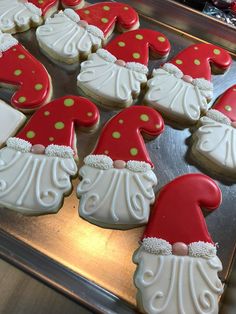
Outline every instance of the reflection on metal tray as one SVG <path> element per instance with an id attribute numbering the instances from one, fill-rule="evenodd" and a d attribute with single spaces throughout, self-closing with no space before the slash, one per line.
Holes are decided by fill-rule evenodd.
<path id="1" fill-rule="evenodd" d="M 143 228 L 138 228 L 126 231 L 122 231 L 103 229 L 90 224 L 79 217 L 77 212 L 78 202 L 74 188 L 73 194 L 65 200 L 64 206 L 57 214 L 37 217 L 25 217 L 5 209 L 0 209 L 0 255 L 37 276 L 65 293 L 87 305 L 95 311 L 108 313 L 134 313 L 136 289 L 133 284 L 133 274 L 136 266 L 132 263 L 132 255 L 138 244 Z M 150 155 L 155 165 L 155 171 L 159 180 L 158 189 L 174 178 L 185 173 L 199 172 L 188 156 L 188 146 L 186 142 L 190 136 L 190 130 L 178 130 L 166 125 L 166 131 L 160 138 L 147 144 Z M 219 256 L 223 263 L 224 269 L 220 277 L 225 281 L 230 267 L 234 251 L 236 227 L 236 216 L 234 212 L 236 208 L 236 184 L 218 181 L 223 193 L 223 203 L 220 209 L 207 216 L 206 219 L 212 238 L 220 244 Z M 53 99 L 67 94 L 78 94 L 76 83 L 76 78 L 79 72 L 79 66 L 61 66 L 52 62 L 39 51 L 35 38 L 35 30 L 15 35 L 28 50 L 45 65 L 52 78 L 54 90 Z M 184 48 L 198 40 L 196 39 L 150 19 L 141 18 L 141 26 L 161 31 L 169 38 L 172 45 L 171 57 Z M 236 81 L 234 74 L 236 70 L 236 61 L 232 67 L 224 76 L 215 76 L 213 80 L 215 85 L 215 98 Z M 87 135 L 78 133 L 78 150 L 81 164 L 84 156 L 91 152 L 101 128 L 96 133 Z M 150 11 L 158 21 L 159 16 L 154 6 L 146 6 L 152 2 L 147 0 L 145 6 L 146 13 L 150 15 Z M 101 126 L 116 112 L 101 111 Z M 163 5 L 160 18 L 168 21 L 169 12 L 163 9 L 168 7 Z M 150 69 L 158 67 L 163 60 L 150 62 Z M 193 17 L 186 15 L 184 20 L 186 24 L 191 25 Z M 9 100 L 10 94 L 2 91 L 1 98 Z M 211 20 L 205 19 L 205 26 L 208 30 L 211 25 Z M 137 103 L 142 103 L 142 94 Z M 78 179 L 74 181 L 75 188 L 78 183 Z M 128 3 L 134 4 L 135 0 Z M 159 5 L 160 1 L 154 2 Z"/>

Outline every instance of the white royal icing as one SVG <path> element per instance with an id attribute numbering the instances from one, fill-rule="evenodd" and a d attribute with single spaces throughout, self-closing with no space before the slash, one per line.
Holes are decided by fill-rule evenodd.
<path id="1" fill-rule="evenodd" d="M 150 205 L 154 202 L 155 196 L 153 188 L 157 183 L 156 176 L 152 170 L 147 170 L 147 172 L 133 172 L 126 168 L 122 169 L 109 168 L 105 170 L 94 167 L 85 164 L 80 170 L 79 173 L 82 179 L 78 186 L 77 191 L 78 197 L 80 198 L 79 213 L 82 217 L 93 223 L 104 226 L 111 226 L 114 228 L 120 228 L 124 229 L 134 227 L 140 224 L 144 224 L 148 221 L 150 209 Z"/>
<path id="2" fill-rule="evenodd" d="M 45 150 L 45 154 L 52 157 L 70 158 L 73 157 L 74 153 L 73 149 L 71 147 L 62 145 L 56 145 L 52 144 L 48 146 L 47 146 Z"/>
<path id="3" fill-rule="evenodd" d="M 219 111 L 214 109 L 212 109 L 206 112 L 206 116 L 211 119 L 217 121 L 215 122 L 219 122 L 227 125 L 231 125 L 231 120 L 229 118 Z"/>
<path id="4" fill-rule="evenodd" d="M 24 153 L 19 150 L 16 150 L 8 146 L 0 150 L 0 205 L 18 212 L 31 215 L 36 214 L 41 214 L 57 212 L 62 204 L 64 196 L 69 194 L 72 188 L 70 177 L 76 175 L 77 171 L 77 167 L 73 158 L 49 157 L 45 155 L 34 154 L 29 152 Z"/>
<path id="5" fill-rule="evenodd" d="M 220 169 L 224 172 L 227 171 L 227 172 L 236 175 L 236 128 L 226 124 L 227 123 L 218 122 L 216 118 L 215 120 L 209 117 L 205 116 L 200 119 L 201 127 L 195 132 L 194 137 L 195 141 L 193 147 L 193 154 L 195 154 L 195 150 L 201 156 L 205 157 Z M 198 161 L 201 162 L 201 157 Z"/>
<path id="6" fill-rule="evenodd" d="M 0 100 L 0 147 L 4 144 L 8 138 L 14 135 L 15 135 L 18 130 L 24 123 L 26 119 L 25 115 L 9 106 L 4 101 Z"/>
<path id="7" fill-rule="evenodd" d="M 132 67 L 121 66 L 115 63 L 116 60 L 111 57 L 111 54 L 104 52 L 104 50 L 99 49 L 97 53 L 94 53 L 89 56 L 88 60 L 81 64 L 81 71 L 77 78 L 77 83 L 80 88 L 86 92 L 90 92 L 92 95 L 96 95 L 101 101 L 106 103 L 107 106 L 113 106 L 115 104 L 121 107 L 128 106 L 132 104 L 134 98 L 140 94 L 141 90 L 141 86 L 147 82 L 146 74 L 144 74 L 141 66 L 137 66 L 136 69 Z"/>
<path id="8" fill-rule="evenodd" d="M 194 242 L 189 244 L 188 249 L 189 247 L 189 256 L 196 257 L 202 257 L 208 259 L 213 257 L 216 256 L 216 246 L 213 245 L 213 244 L 201 241 L 197 242 Z"/>
<path id="9" fill-rule="evenodd" d="M 13 149 L 17 151 L 24 152 L 22 153 L 30 152 L 31 148 L 32 148 L 32 144 L 29 142 L 20 138 L 14 137 L 10 137 L 7 141 L 7 147 Z"/>
<path id="10" fill-rule="evenodd" d="M 95 168 L 102 169 L 106 170 L 109 169 L 113 168 L 113 161 L 109 156 L 103 155 L 89 155 L 85 157 L 84 162 L 87 165 Z"/>
<path id="11" fill-rule="evenodd" d="M 198 314 L 218 314 L 218 299 L 223 291 L 223 287 L 217 273 L 222 270 L 222 264 L 217 256 L 209 259 L 205 259 L 200 257 L 180 256 L 172 255 L 163 256 L 150 253 L 141 246 L 134 254 L 133 261 L 138 265 L 134 277 L 134 281 L 138 291 L 137 298 L 139 309 L 143 312 L 151 314 L 181 314 L 185 313 Z"/>
<path id="12" fill-rule="evenodd" d="M 27 27 L 28 30 L 32 21 L 35 25 L 40 25 L 42 21 L 41 16 L 42 14 L 41 9 L 37 8 L 34 4 L 25 2 L 26 1 L 14 0 L 7 1 L 5 0 L 0 0 L 0 30 L 4 32 L 11 31 L 15 32 L 15 27 L 23 28 Z"/>
<path id="13" fill-rule="evenodd" d="M 9 34 L 5 34 L 0 31 L 0 52 L 4 52 L 11 48 L 12 47 L 18 44 L 18 42 L 14 37 Z"/>
<path id="14" fill-rule="evenodd" d="M 146 237 L 148 238 L 144 238 L 142 242 L 142 247 L 143 245 L 144 250 L 150 253 L 160 255 L 171 255 L 172 253 L 172 246 L 168 241 L 161 239 L 153 237 Z"/>
<path id="15" fill-rule="evenodd" d="M 165 66 L 162 67 L 153 71 L 153 77 L 149 80 L 147 84 L 149 88 L 145 96 L 145 101 L 166 115 L 169 119 L 187 123 L 194 123 L 199 119 L 202 112 L 206 112 L 209 107 L 208 99 L 212 97 L 212 84 L 203 79 L 196 79 L 191 83 L 184 81 L 181 77 L 180 70 L 173 65 L 170 66 L 169 71 L 165 70 Z"/>
<path id="16" fill-rule="evenodd" d="M 71 58 L 78 59 L 80 54 L 89 54 L 92 50 L 97 49 L 102 45 L 103 33 L 98 29 L 94 26 L 90 26 L 83 27 L 78 24 L 79 20 L 79 16 L 71 9 L 66 9 L 65 11 L 61 11 L 53 16 L 53 17 L 46 20 L 45 24 L 37 28 L 36 35 L 38 41 L 40 46 L 47 52 L 51 52 L 51 55 L 55 55 L 64 59 Z"/>

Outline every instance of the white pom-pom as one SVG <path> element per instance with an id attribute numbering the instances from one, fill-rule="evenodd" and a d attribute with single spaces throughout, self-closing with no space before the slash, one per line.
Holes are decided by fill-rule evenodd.
<path id="1" fill-rule="evenodd" d="M 209 110 L 206 114 L 207 117 L 217 122 L 219 122 L 223 124 L 230 125 L 231 125 L 231 120 L 229 118 L 219 111 L 214 109 L 210 109 L 212 110 Z"/>
<path id="2" fill-rule="evenodd" d="M 216 247 L 210 243 L 200 241 L 198 242 L 194 242 L 189 244 L 189 256 L 196 257 L 200 257 L 208 259 L 212 258 L 216 256 Z"/>
<path id="3" fill-rule="evenodd" d="M 128 161 L 126 167 L 130 170 L 134 172 L 146 172 L 150 170 L 151 170 L 151 168 L 150 164 L 147 163 L 142 161 L 135 161 L 131 160 L 133 161 Z"/>
<path id="4" fill-rule="evenodd" d="M 174 75 L 177 78 L 181 78 L 183 77 L 183 73 L 178 67 L 171 63 L 165 63 L 162 67 L 162 69 L 169 73 Z"/>
<path id="5" fill-rule="evenodd" d="M 114 56 L 108 51 L 104 49 L 100 48 L 101 49 L 98 49 L 96 53 L 103 59 L 108 62 L 114 63 L 114 62 L 118 59 Z"/>
<path id="6" fill-rule="evenodd" d="M 71 147 L 67 146 L 59 145 L 50 144 L 52 145 L 47 146 L 47 148 L 45 150 L 45 154 L 50 157 L 54 157 L 69 158 L 73 157 L 74 153 L 74 152 Z"/>
<path id="7" fill-rule="evenodd" d="M 103 40 L 104 38 L 104 33 L 97 27 L 92 25 L 88 25 L 86 28 L 86 30 L 92 34 L 93 35 Z"/>
<path id="8" fill-rule="evenodd" d="M 23 140 L 24 139 L 14 137 L 10 137 L 7 141 L 7 147 L 24 153 L 30 152 L 32 145 L 32 144 L 27 141 Z"/>
<path id="9" fill-rule="evenodd" d="M 135 62 L 127 62 L 126 65 L 127 68 L 133 71 L 143 73 L 141 74 L 146 74 L 148 73 L 148 69 L 145 65 Z"/>
<path id="10" fill-rule="evenodd" d="M 113 168 L 113 161 L 109 156 L 103 155 L 89 155 L 85 157 L 84 162 L 87 165 L 91 166 L 95 168 L 106 170 Z"/>
<path id="11" fill-rule="evenodd" d="M 172 248 L 171 244 L 167 241 L 162 239 L 151 237 L 147 237 L 149 238 L 144 238 L 142 242 L 142 246 L 147 252 L 158 255 L 171 255 L 172 253 Z"/>

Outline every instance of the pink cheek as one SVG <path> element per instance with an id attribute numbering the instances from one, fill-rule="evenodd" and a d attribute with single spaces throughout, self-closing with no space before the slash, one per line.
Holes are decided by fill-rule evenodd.
<path id="1" fill-rule="evenodd" d="M 122 160 L 115 160 L 113 163 L 113 167 L 117 169 L 124 169 L 126 165 L 126 162 Z"/>
<path id="2" fill-rule="evenodd" d="M 180 256 L 184 256 L 188 255 L 188 247 L 185 243 L 179 242 L 172 244 L 172 254 L 175 255 Z"/>
<path id="3" fill-rule="evenodd" d="M 31 149 L 31 152 L 34 154 L 44 154 L 45 152 L 45 146 L 44 146 L 40 144 L 35 144 L 37 145 L 33 145 Z"/>

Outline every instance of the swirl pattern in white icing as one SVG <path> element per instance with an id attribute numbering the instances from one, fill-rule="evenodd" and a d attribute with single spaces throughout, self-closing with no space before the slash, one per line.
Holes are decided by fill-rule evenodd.
<path id="1" fill-rule="evenodd" d="M 134 254 L 133 260 L 138 266 L 134 276 L 135 284 L 138 290 L 137 299 L 141 311 L 146 313 L 153 314 L 214 314 L 218 314 L 218 297 L 223 291 L 223 287 L 217 273 L 223 269 L 220 261 L 217 256 L 210 259 L 206 259 L 198 257 L 182 256 L 171 255 L 165 256 L 152 254 L 148 252 L 141 246 Z"/>
<path id="2" fill-rule="evenodd" d="M 43 22 L 41 17 L 42 13 L 41 10 L 31 3 L 26 2 L 18 0 L 12 0 L 8 1 L 4 0 L 0 0 L 0 30 L 4 32 L 10 32 L 14 33 L 21 28 L 25 30 L 30 28 L 31 24 L 35 26 L 39 25 Z"/>
<path id="3" fill-rule="evenodd" d="M 38 41 L 41 48 L 45 50 L 49 54 L 56 59 L 59 59 L 69 63 L 78 61 L 79 56 L 83 55 L 84 57 L 88 55 L 93 50 L 97 50 L 102 44 L 102 34 L 90 26 L 84 27 L 80 26 L 78 22 L 79 22 L 79 17 L 77 15 L 78 21 L 75 21 L 75 12 L 70 9 L 66 9 L 65 12 L 61 11 L 53 16 L 53 17 L 46 20 L 45 24 L 37 28 L 36 35 Z M 73 12 L 73 18 L 67 13 L 71 11 Z"/>
<path id="4" fill-rule="evenodd" d="M 81 64 L 81 71 L 77 78 L 77 84 L 83 91 L 92 95 L 108 107 L 112 107 L 115 105 L 120 108 L 129 106 L 133 103 L 133 99 L 139 95 L 141 91 L 141 86 L 147 82 L 146 74 L 141 71 L 137 71 L 127 67 L 121 66 L 111 61 L 107 61 L 107 55 L 104 57 L 101 56 L 101 52 L 97 53 L 94 53 L 89 56 L 88 60 Z"/>
<path id="5" fill-rule="evenodd" d="M 225 124 L 212 119 L 209 117 L 205 116 L 200 119 L 201 127 L 195 132 L 194 137 L 195 142 L 194 143 L 192 152 L 198 159 L 201 163 L 201 156 L 205 157 L 223 173 L 226 172 L 231 174 L 235 176 L 236 174 L 236 129 L 230 125 Z"/>
<path id="6" fill-rule="evenodd" d="M 78 197 L 80 198 L 79 211 L 80 216 L 95 224 L 115 228 L 128 229 L 147 222 L 149 217 L 150 205 L 154 202 L 155 196 L 153 188 L 158 182 L 154 173 L 151 169 L 146 172 L 134 172 L 127 169 L 117 169 L 113 168 L 106 170 L 95 168 L 89 165 L 85 165 L 80 169 L 79 173 L 82 179 L 78 186 L 77 191 Z"/>
<path id="7" fill-rule="evenodd" d="M 160 68 L 153 71 L 153 77 L 149 80 L 147 84 L 149 88 L 145 96 L 146 103 L 151 105 L 164 114 L 171 120 L 185 123 L 192 124 L 199 120 L 201 114 L 207 111 L 209 107 L 208 100 L 212 95 L 212 85 L 204 80 L 196 79 L 191 83 L 186 82 L 177 75 L 173 74 L 172 67 L 170 73 L 163 68 Z"/>
<path id="8" fill-rule="evenodd" d="M 8 139 L 16 133 L 19 128 L 23 125 L 26 120 L 26 117 L 22 113 L 8 105 L 4 102 L 5 101 L 0 100 L 0 149 L 7 140 Z"/>
<path id="9" fill-rule="evenodd" d="M 29 153 L 24 153 L 8 147 L 6 147 L 0 150 L 0 205 L 18 212 L 30 215 L 52 213 L 58 211 L 63 202 L 64 195 L 67 195 L 71 192 L 72 188 L 70 177 L 77 175 L 77 167 L 73 158 L 69 158 L 49 157 L 45 155 L 40 155 Z"/>

